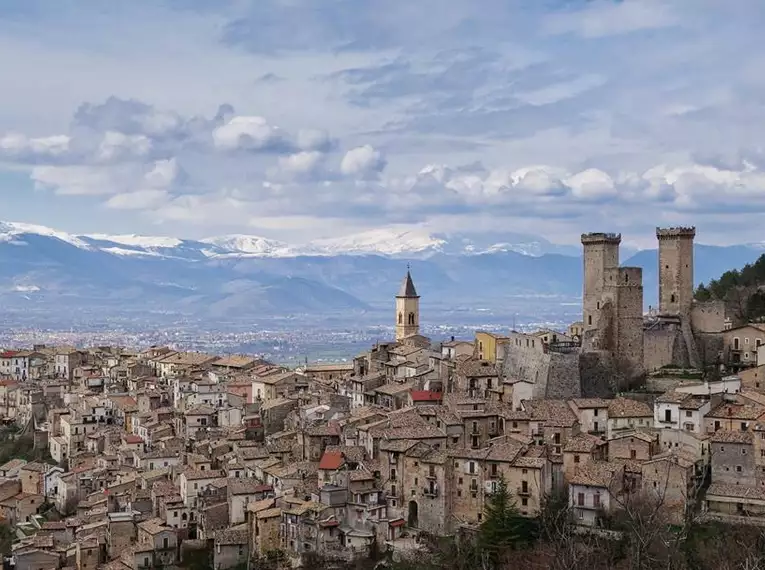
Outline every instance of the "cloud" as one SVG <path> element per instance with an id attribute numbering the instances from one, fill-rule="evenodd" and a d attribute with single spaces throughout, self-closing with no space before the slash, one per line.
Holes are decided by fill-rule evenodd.
<path id="1" fill-rule="evenodd" d="M 742 0 L 733 6 L 711 0 L 577 0 L 533 2 L 486 0 L 480 6 L 460 0 L 334 0 L 330 2 L 153 2 L 142 0 L 93 11 L 94 0 L 70 9 L 42 0 L 34 4 L 16 2 L 12 17 L 0 6 L 0 68 L 4 70 L 3 106 L 0 110 L 0 169 L 27 173 L 38 192 L 27 192 L 15 181 L 7 215 L 29 211 L 42 192 L 92 197 L 75 202 L 82 212 L 69 223 L 99 223 L 104 207 L 119 209 L 124 231 L 136 232 L 152 223 L 165 223 L 169 232 L 221 227 L 243 233 L 254 223 L 278 233 L 278 220 L 316 220 L 300 227 L 322 227 L 321 219 L 343 220 L 337 227 L 394 223 L 447 224 L 465 228 L 512 224 L 568 239 L 589 228 L 702 222 L 740 236 L 748 231 L 735 221 L 763 210 L 765 91 L 761 2 Z M 29 69 L 37 69 L 35 82 L 29 82 Z"/>
<path id="2" fill-rule="evenodd" d="M 368 145 L 366 145 L 348 150 L 342 159 L 340 166 L 341 173 L 347 176 L 359 176 L 363 178 L 378 175 L 385 167 L 387 162 L 381 152 Z"/>
<path id="3" fill-rule="evenodd" d="M 213 140 L 216 147 L 226 151 L 241 150 L 266 150 L 270 148 L 284 148 L 284 138 L 279 128 L 271 125 L 263 117 L 251 116 L 239 116 L 231 118 L 227 123 L 216 128 L 212 133 Z"/>
<path id="4" fill-rule="evenodd" d="M 53 161 L 67 154 L 70 150 L 71 138 L 65 135 L 58 135 L 35 138 L 29 138 L 21 134 L 10 133 L 0 137 L 0 159 L 14 160 L 19 162 L 32 163 L 48 160 Z"/>

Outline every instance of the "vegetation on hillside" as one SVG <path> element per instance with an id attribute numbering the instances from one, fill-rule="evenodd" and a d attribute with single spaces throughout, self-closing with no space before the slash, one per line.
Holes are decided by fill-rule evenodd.
<path id="1" fill-rule="evenodd" d="M 29 461 L 41 461 L 53 464 L 55 463 L 51 457 L 47 448 L 42 446 L 34 447 L 34 438 L 32 434 L 21 434 L 17 426 L 13 425 L 4 428 L 0 428 L 0 465 L 1 465 L 12 459 L 23 459 Z"/>
<path id="2" fill-rule="evenodd" d="M 720 300 L 727 301 L 737 313 L 736 317 L 743 321 L 755 321 L 765 319 L 765 291 L 760 289 L 765 288 L 765 253 L 753 263 L 745 265 L 741 270 L 735 269 L 727 271 L 718 278 L 711 280 L 708 284 L 700 283 L 694 294 L 695 299 L 699 301 Z"/>

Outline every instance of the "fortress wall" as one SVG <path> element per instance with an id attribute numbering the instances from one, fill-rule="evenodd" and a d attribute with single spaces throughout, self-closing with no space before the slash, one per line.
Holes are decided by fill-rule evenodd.
<path id="1" fill-rule="evenodd" d="M 694 302 L 691 312 L 691 324 L 694 331 L 705 333 L 723 331 L 725 324 L 726 312 L 726 303 L 721 300 L 713 300 L 704 302 Z"/>
<path id="2" fill-rule="evenodd" d="M 603 398 L 609 398 L 614 396 L 616 390 L 614 384 L 615 377 L 613 367 L 608 354 L 604 352 L 586 352 L 579 355 L 579 368 L 581 397 L 590 398 L 598 397 Z"/>
<path id="3" fill-rule="evenodd" d="M 571 398 L 580 396 L 579 353 L 566 354 L 551 353 L 510 343 L 505 346 L 505 352 L 503 364 L 503 373 L 506 378 L 521 380 L 533 384 L 533 398 Z"/>
<path id="4" fill-rule="evenodd" d="M 672 365 L 680 367 L 686 367 L 689 365 L 687 361 L 687 351 L 684 346 L 684 342 L 678 329 L 659 328 L 644 331 L 644 367 L 647 372 L 651 372 L 668 365 Z"/>

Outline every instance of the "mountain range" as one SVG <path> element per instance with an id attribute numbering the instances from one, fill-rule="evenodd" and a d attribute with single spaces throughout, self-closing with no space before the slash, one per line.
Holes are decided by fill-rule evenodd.
<path id="1" fill-rule="evenodd" d="M 40 226 L 0 221 L 0 307 L 10 310 L 43 310 L 52 315 L 63 311 L 97 313 L 102 315 L 162 313 L 223 320 L 281 316 L 345 314 L 350 326 L 359 314 L 388 310 L 408 263 L 423 302 L 423 311 L 487 311 L 508 314 L 514 305 L 527 308 L 553 303 L 574 306 L 581 293 L 582 267 L 579 247 L 553 244 L 540 237 L 517 234 L 433 234 L 421 229 L 389 228 L 304 244 L 290 244 L 256 236 L 232 235 L 198 240 L 130 235 L 76 235 Z M 695 252 L 696 283 L 718 276 L 724 271 L 755 260 L 763 251 L 759 245 L 717 246 L 697 245 Z M 624 256 L 623 264 L 644 267 L 645 305 L 655 303 L 657 251 L 645 250 Z"/>

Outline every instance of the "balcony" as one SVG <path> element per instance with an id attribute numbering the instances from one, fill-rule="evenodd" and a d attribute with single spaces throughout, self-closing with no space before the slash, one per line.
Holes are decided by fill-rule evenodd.
<path id="1" fill-rule="evenodd" d="M 423 488 L 423 494 L 425 497 L 434 498 L 438 497 L 439 493 L 438 488 L 436 487 L 432 487 L 430 488 Z"/>
<path id="2" fill-rule="evenodd" d="M 490 470 L 489 474 L 488 475 L 490 479 L 498 479 L 500 476 L 500 474 L 498 470 Z"/>
<path id="3" fill-rule="evenodd" d="M 516 491 L 516 495 L 523 497 L 527 497 L 531 496 L 531 492 L 529 488 L 518 487 Z"/>
<path id="4" fill-rule="evenodd" d="M 429 473 L 424 476 L 428 479 L 435 480 L 437 479 L 437 475 L 434 473 Z"/>

